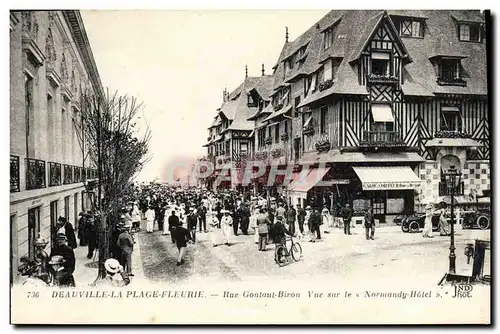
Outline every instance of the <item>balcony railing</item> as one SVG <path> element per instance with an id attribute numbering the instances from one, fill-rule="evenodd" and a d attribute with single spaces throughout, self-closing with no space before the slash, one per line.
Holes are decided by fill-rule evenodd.
<path id="1" fill-rule="evenodd" d="M 63 185 L 64 184 L 69 184 L 73 183 L 73 166 L 69 165 L 63 165 L 64 173 Z"/>
<path id="2" fill-rule="evenodd" d="M 20 170 L 19 157 L 17 156 L 12 156 L 11 154 L 10 159 L 10 192 L 19 192 L 20 190 Z"/>
<path id="3" fill-rule="evenodd" d="M 371 74 L 367 76 L 367 81 L 370 83 L 398 83 L 398 78 L 395 76 L 389 76 L 383 75 Z"/>
<path id="4" fill-rule="evenodd" d="M 451 194 L 451 190 L 448 186 L 447 188 L 447 184 L 443 182 L 440 182 L 439 185 L 439 196 L 450 196 Z M 454 195 L 464 195 L 464 182 L 462 181 L 457 187 L 457 188 L 455 191 Z"/>
<path id="5" fill-rule="evenodd" d="M 45 188 L 46 186 L 46 166 L 45 161 L 36 159 L 27 158 L 25 159 L 26 165 L 26 189 L 29 190 Z"/>
<path id="6" fill-rule="evenodd" d="M 405 145 L 404 141 L 401 138 L 399 132 L 393 131 L 365 131 L 363 140 L 360 140 L 359 145 L 363 147 L 404 147 Z"/>
<path id="7" fill-rule="evenodd" d="M 458 86 L 463 87 L 467 86 L 467 82 L 464 80 L 459 78 L 455 78 L 451 76 L 444 76 L 442 77 L 437 79 L 437 81 L 438 85 L 445 86 Z"/>
<path id="8" fill-rule="evenodd" d="M 49 162 L 49 186 L 57 186 L 61 185 L 62 177 L 61 164 L 59 163 Z"/>

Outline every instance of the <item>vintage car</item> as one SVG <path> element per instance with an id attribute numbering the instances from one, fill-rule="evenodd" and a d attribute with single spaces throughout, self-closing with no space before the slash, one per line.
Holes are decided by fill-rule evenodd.
<path id="1" fill-rule="evenodd" d="M 465 229 L 469 229 L 478 228 L 484 230 L 491 228 L 491 212 L 488 210 L 474 210 L 472 211 L 466 211 L 462 213 L 463 217 L 462 226 Z"/>
<path id="2" fill-rule="evenodd" d="M 401 224 L 401 228 L 403 232 L 417 233 L 421 231 L 424 227 L 425 223 L 425 213 L 415 213 L 404 217 Z M 437 231 L 439 228 L 439 214 L 435 214 L 437 215 L 433 215 L 432 220 L 433 231 Z"/>

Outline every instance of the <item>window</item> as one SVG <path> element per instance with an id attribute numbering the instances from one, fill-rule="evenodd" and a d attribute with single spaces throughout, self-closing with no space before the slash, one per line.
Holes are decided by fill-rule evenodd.
<path id="1" fill-rule="evenodd" d="M 248 106 L 250 106 L 254 104 L 254 100 L 251 94 L 248 94 L 247 97 L 248 97 L 248 101 L 247 102 Z"/>
<path id="2" fill-rule="evenodd" d="M 34 242 L 38 237 L 40 233 L 40 207 L 35 207 L 37 208 L 32 208 L 28 210 L 28 241 L 27 239 L 28 245 L 28 256 L 33 259 L 35 250 L 34 246 Z"/>
<path id="3" fill-rule="evenodd" d="M 265 145 L 265 129 L 259 129 L 258 132 L 258 145 L 259 149 L 264 147 Z"/>
<path id="4" fill-rule="evenodd" d="M 268 128 L 268 137 L 271 138 L 272 138 L 272 130 L 270 126 Z"/>
<path id="5" fill-rule="evenodd" d="M 331 59 L 326 62 L 325 61 L 324 68 L 324 81 L 325 81 L 329 80 L 333 78 L 332 73 L 332 61 Z"/>
<path id="6" fill-rule="evenodd" d="M 441 80 L 450 82 L 452 81 L 459 80 L 460 78 L 460 60 L 458 59 L 451 59 L 443 58 L 442 60 L 441 58 L 440 74 L 440 78 Z"/>
<path id="7" fill-rule="evenodd" d="M 326 133 L 327 125 L 327 113 L 328 109 L 327 106 L 323 106 L 320 110 L 320 133 L 322 134 Z"/>
<path id="8" fill-rule="evenodd" d="M 371 73 L 372 75 L 385 76 L 389 76 L 389 61 L 385 59 L 372 59 L 372 66 Z"/>
<path id="9" fill-rule="evenodd" d="M 275 143 L 278 143 L 279 141 L 279 123 L 275 125 Z"/>
<path id="10" fill-rule="evenodd" d="M 34 88 L 33 89 L 34 82 L 33 78 L 25 73 L 25 124 L 26 146 L 26 155 L 31 157 L 31 142 L 32 134 L 30 133 L 31 129 L 31 121 L 33 109 L 33 104 L 34 104 L 33 100 L 34 96 L 33 94 Z"/>
<path id="11" fill-rule="evenodd" d="M 481 42 L 481 30 L 480 25 L 476 24 L 460 24 L 459 27 L 459 37 L 460 41 Z"/>
<path id="12" fill-rule="evenodd" d="M 441 131 L 462 131 L 462 121 L 459 108 L 458 107 L 444 106 L 441 108 L 440 127 Z"/>
<path id="13" fill-rule="evenodd" d="M 311 83 L 310 87 L 310 91 L 312 92 L 316 91 L 317 87 L 317 74 L 313 74 Z"/>
<path id="14" fill-rule="evenodd" d="M 248 143 L 244 142 L 240 142 L 240 154 L 242 154 L 246 155 L 248 152 Z"/>
<path id="15" fill-rule="evenodd" d="M 326 30 L 325 30 L 323 34 L 324 38 L 324 49 L 328 49 L 333 43 L 333 30 L 334 29 L 330 28 Z"/>
<path id="16" fill-rule="evenodd" d="M 289 69 L 293 69 L 294 67 L 295 61 L 295 57 L 293 56 L 291 56 L 287 62 L 288 63 L 288 67 Z"/>
<path id="17" fill-rule="evenodd" d="M 298 108 L 299 103 L 300 105 L 301 98 L 302 97 L 299 96 L 295 97 L 294 101 L 294 105 L 292 117 L 296 117 L 297 116 Z"/>
<path id="18" fill-rule="evenodd" d="M 406 20 L 401 21 L 400 31 L 400 35 L 406 37 L 424 37 L 424 25 L 422 21 L 416 20 L 404 19 Z"/>

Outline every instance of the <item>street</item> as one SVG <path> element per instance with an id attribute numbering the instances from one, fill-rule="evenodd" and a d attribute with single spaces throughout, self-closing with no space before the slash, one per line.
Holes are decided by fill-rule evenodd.
<path id="1" fill-rule="evenodd" d="M 367 241 L 364 236 L 364 229 L 357 227 L 353 229 L 353 235 L 347 236 L 339 229 L 334 229 L 330 234 L 324 234 L 322 242 L 310 243 L 306 239 L 302 239 L 303 258 L 298 262 L 292 262 L 284 267 L 279 267 L 274 261 L 274 245 L 268 245 L 266 252 L 258 252 L 253 235 L 240 235 L 233 237 L 233 245 L 212 247 L 207 233 L 197 233 L 197 244 L 188 246 L 185 265 L 176 267 L 177 249 L 171 242 L 169 235 L 162 235 L 159 231 L 149 234 L 141 231 L 138 239 L 141 249 L 141 257 L 145 278 L 151 282 L 180 283 L 188 284 L 201 280 L 206 284 L 245 281 L 299 281 L 322 280 L 342 283 L 368 279 L 373 283 L 379 280 L 385 284 L 403 281 L 411 285 L 413 281 L 420 286 L 435 286 L 448 269 L 449 237 L 436 236 L 431 239 L 423 239 L 420 234 L 402 233 L 399 226 L 381 227 L 376 230 L 375 240 Z M 489 231 L 473 230 L 464 230 L 456 234 L 457 273 L 471 273 L 472 263 L 468 265 L 463 251 L 466 244 L 476 239 L 489 239 Z M 486 264 L 484 273 L 489 272 L 489 263 Z"/>

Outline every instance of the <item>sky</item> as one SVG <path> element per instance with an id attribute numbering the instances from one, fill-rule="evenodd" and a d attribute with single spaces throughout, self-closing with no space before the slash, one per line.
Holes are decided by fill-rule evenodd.
<path id="1" fill-rule="evenodd" d="M 81 12 L 85 27 L 103 86 L 115 91 L 137 97 L 144 105 L 140 127 L 143 131 L 148 125 L 152 134 L 150 145 L 151 159 L 138 176 L 138 181 L 169 181 L 173 166 L 185 164 L 185 161 L 206 155 L 206 148 L 201 146 L 207 142 L 208 128 L 222 103 L 222 93 L 225 87 L 231 92 L 245 79 L 245 66 L 248 66 L 248 76 L 261 76 L 261 63 L 265 66 L 266 74 L 271 74 L 285 41 L 285 27 L 288 27 L 290 41 L 296 38 L 326 14 L 327 10 L 245 11 L 214 10 L 210 11 L 173 11 L 161 10 L 127 11 L 93 10 Z"/>

